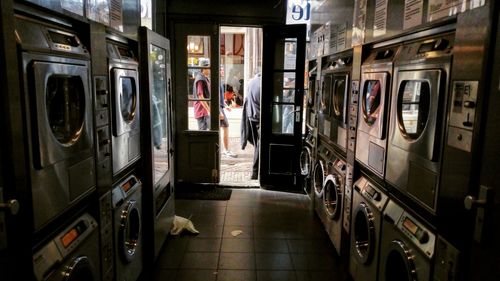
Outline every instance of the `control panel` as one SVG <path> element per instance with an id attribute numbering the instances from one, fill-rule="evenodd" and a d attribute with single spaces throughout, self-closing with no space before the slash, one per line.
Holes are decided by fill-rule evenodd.
<path id="1" fill-rule="evenodd" d="M 478 86 L 479 82 L 477 81 L 454 81 L 452 84 L 452 95 L 448 137 L 447 141 L 448 145 L 464 151 L 471 152 L 472 139 L 477 105 Z"/>
<path id="2" fill-rule="evenodd" d="M 343 211 L 344 209 L 343 218 L 343 227 L 345 231 L 349 234 L 350 230 L 351 212 L 352 198 L 353 176 L 354 172 L 354 168 L 351 164 L 346 164 L 346 174 L 344 190 L 344 206 Z"/>
<path id="3" fill-rule="evenodd" d="M 43 280 L 52 269 L 79 246 L 84 242 L 87 237 L 98 227 L 97 222 L 88 214 L 84 214 L 64 230 L 45 246 L 33 255 L 33 259 L 34 273 L 38 281 L 39 280 Z"/>
<path id="4" fill-rule="evenodd" d="M 403 212 L 397 224 L 397 228 L 423 252 L 428 258 L 432 258 L 434 254 L 436 236 L 419 222 L 419 221 L 407 212 Z"/>
<path id="5" fill-rule="evenodd" d="M 459 257 L 460 253 L 457 249 L 442 237 L 438 236 L 436 244 L 436 257 L 434 263 L 434 281 L 453 281 L 458 280 Z"/>
<path id="6" fill-rule="evenodd" d="M 378 188 L 373 185 L 372 183 L 368 182 L 366 178 L 362 177 L 354 184 L 354 185 L 356 189 L 360 192 L 362 196 L 372 203 L 371 204 L 375 206 L 379 211 L 383 210 L 388 200 L 388 196 L 384 193 Z"/>

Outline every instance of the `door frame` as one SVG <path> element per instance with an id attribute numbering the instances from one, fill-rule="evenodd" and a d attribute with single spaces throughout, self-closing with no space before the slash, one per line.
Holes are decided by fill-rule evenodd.
<path id="1" fill-rule="evenodd" d="M 218 117 L 219 105 L 219 28 L 218 24 L 211 22 L 204 23 L 202 22 L 193 23 L 181 22 L 172 22 L 173 43 L 172 50 L 172 64 L 176 70 L 172 72 L 172 78 L 176 95 L 173 96 L 173 109 L 176 114 L 174 127 L 176 128 L 175 135 L 175 146 L 177 151 L 175 159 L 175 176 L 176 182 L 183 183 L 219 183 L 219 168 L 220 163 L 219 146 L 219 121 Z M 187 59 L 188 55 L 186 47 L 187 39 L 188 35 L 210 36 L 210 74 L 211 78 L 210 89 L 211 93 L 210 98 L 210 130 L 204 131 L 188 130 L 189 123 L 187 110 L 188 96 L 192 93 L 187 93 L 188 86 L 186 76 L 188 70 L 187 63 Z M 206 158 L 200 159 L 200 155 L 206 156 Z"/>

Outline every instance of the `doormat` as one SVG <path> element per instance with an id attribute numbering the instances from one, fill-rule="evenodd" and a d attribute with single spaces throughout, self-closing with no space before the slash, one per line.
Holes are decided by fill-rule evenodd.
<path id="1" fill-rule="evenodd" d="M 204 185 L 183 185 L 176 188 L 175 195 L 176 199 L 203 200 L 229 200 L 232 193 L 232 189 L 226 188 L 215 187 L 211 185 L 210 186 Z"/>

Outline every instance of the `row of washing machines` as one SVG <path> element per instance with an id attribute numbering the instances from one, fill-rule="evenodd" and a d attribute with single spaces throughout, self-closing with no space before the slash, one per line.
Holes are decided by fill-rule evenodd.
<path id="1" fill-rule="evenodd" d="M 25 120 L 29 154 L 33 227 L 33 267 L 35 280 L 103 280 L 136 281 L 142 272 L 145 249 L 143 245 L 145 230 L 162 237 L 146 237 L 155 241 L 155 255 L 165 240 L 173 219 L 173 191 L 170 185 L 154 194 L 152 181 L 143 188 L 143 178 L 148 176 L 139 165 L 143 151 L 141 140 L 148 128 L 141 133 L 140 111 L 146 107 L 141 104 L 144 100 L 139 89 L 140 78 L 138 43 L 106 27 L 93 23 L 85 28 L 68 20 L 19 4 L 16 8 L 15 33 L 19 52 L 22 81 L 21 106 Z M 162 56 L 155 56 L 162 80 L 167 80 L 167 52 Z M 155 88 L 162 99 L 155 102 L 154 107 L 163 101 L 165 111 L 169 113 L 167 92 Z M 168 139 L 166 129 L 153 147 L 169 151 L 163 145 Z M 146 230 L 142 222 L 147 220 L 152 224 Z M 146 189 L 149 200 L 143 199 Z M 144 155 L 142 161 L 152 160 Z M 155 120 L 158 124 L 168 120 Z M 145 201 L 149 208 L 143 208 Z"/>
<path id="2" fill-rule="evenodd" d="M 302 173 L 305 178 L 305 192 L 309 194 L 314 208 L 340 257 L 348 257 L 350 274 L 355 281 L 452 280 L 457 267 L 453 260 L 447 261 L 443 256 L 454 256 L 455 250 L 446 240 L 438 235 L 436 227 L 427 218 L 436 216 L 436 206 L 439 199 L 439 183 L 442 152 L 448 109 L 468 115 L 467 120 L 472 120 L 477 87 L 472 83 L 450 83 L 454 40 L 454 26 L 445 26 L 430 31 L 364 47 L 361 65 L 359 79 L 353 79 L 353 51 L 349 50 L 312 61 L 309 65 L 310 80 L 307 98 L 306 135 L 301 158 Z M 436 248 L 443 248 L 448 245 L 449 253 L 436 255 Z M 472 126 L 465 120 L 462 126 Z M 439 277 L 444 272 L 447 279 Z"/>

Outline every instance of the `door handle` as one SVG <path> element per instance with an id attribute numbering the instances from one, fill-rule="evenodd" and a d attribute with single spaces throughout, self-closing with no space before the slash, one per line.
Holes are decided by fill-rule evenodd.
<path id="1" fill-rule="evenodd" d="M 20 207 L 20 206 L 19 202 L 15 199 L 12 199 L 5 203 L 0 203 L 0 211 L 4 211 L 4 212 L 8 211 L 9 213 L 13 215 L 17 215 L 19 211 Z"/>
<path id="2" fill-rule="evenodd" d="M 479 243 L 482 243 L 485 235 L 485 227 L 487 227 L 488 222 L 486 221 L 487 219 L 486 209 L 491 202 L 493 192 L 491 188 L 484 186 L 480 186 L 479 194 L 477 199 L 470 195 L 466 196 L 464 200 L 464 207 L 468 210 L 477 209 L 476 214 L 474 228 L 474 240 Z"/>

